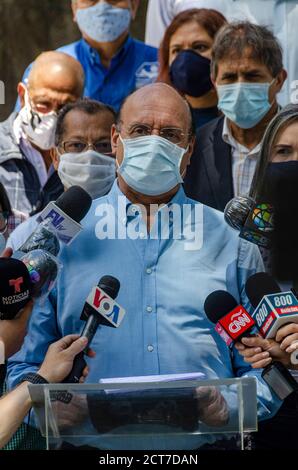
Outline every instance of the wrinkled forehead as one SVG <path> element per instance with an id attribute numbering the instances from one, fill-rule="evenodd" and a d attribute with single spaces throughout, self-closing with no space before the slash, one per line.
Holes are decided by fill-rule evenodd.
<path id="1" fill-rule="evenodd" d="M 191 117 L 189 108 L 182 98 L 164 93 L 153 93 L 148 90 L 148 95 L 141 94 L 130 97 L 123 106 L 121 113 L 121 121 L 125 126 L 129 126 L 133 123 L 137 122 L 158 127 L 176 127 L 188 130 L 191 124 Z"/>

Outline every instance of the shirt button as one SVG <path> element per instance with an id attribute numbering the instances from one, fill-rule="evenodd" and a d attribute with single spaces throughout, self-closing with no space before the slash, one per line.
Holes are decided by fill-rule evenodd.
<path id="1" fill-rule="evenodd" d="M 148 306 L 146 309 L 148 313 L 152 313 L 153 309 L 152 307 Z"/>
<path id="2" fill-rule="evenodd" d="M 152 269 L 151 268 L 147 268 L 146 272 L 149 276 L 152 272 Z"/>
<path id="3" fill-rule="evenodd" d="M 140 238 L 143 239 L 145 238 L 145 234 L 142 232 L 140 232 Z"/>
<path id="4" fill-rule="evenodd" d="M 148 345 L 147 349 L 149 353 L 150 352 L 153 352 L 154 351 L 154 347 L 152 345 Z"/>
<path id="5" fill-rule="evenodd" d="M 126 224 L 127 220 L 127 219 L 125 216 L 122 220 L 123 224 Z"/>

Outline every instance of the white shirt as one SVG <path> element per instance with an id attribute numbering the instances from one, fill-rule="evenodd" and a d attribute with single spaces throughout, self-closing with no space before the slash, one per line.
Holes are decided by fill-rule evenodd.
<path id="1" fill-rule="evenodd" d="M 225 118 L 224 123 L 222 137 L 224 141 L 231 146 L 232 164 L 232 170 L 234 194 L 236 196 L 242 195 L 243 196 L 248 194 L 250 189 L 256 166 L 257 161 L 261 147 L 261 143 L 251 150 L 241 144 L 233 137 L 229 127 L 227 118 Z"/>
<path id="2" fill-rule="evenodd" d="M 16 140 L 22 152 L 25 156 L 28 161 L 33 165 L 36 171 L 40 181 L 41 187 L 44 187 L 48 179 L 48 174 L 45 162 L 43 157 L 39 151 L 33 147 L 23 131 L 21 125 L 21 121 L 18 114 L 15 120 L 13 125 L 13 129 Z"/>
<path id="3" fill-rule="evenodd" d="M 212 8 L 218 10 L 226 17 L 228 21 L 239 20 L 247 20 L 257 24 L 262 24 L 267 26 L 273 31 L 283 48 L 284 67 L 288 71 L 289 77 L 284 86 L 278 100 L 282 106 L 290 102 L 298 103 L 298 46 L 297 35 L 298 13 L 298 0 L 149 0 L 149 4 L 147 16 L 146 38 L 146 42 L 158 48 L 161 41 L 165 30 L 175 16 L 182 11 L 191 8 Z"/>

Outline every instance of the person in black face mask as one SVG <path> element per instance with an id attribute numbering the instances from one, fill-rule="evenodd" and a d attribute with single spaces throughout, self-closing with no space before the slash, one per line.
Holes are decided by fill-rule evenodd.
<path id="1" fill-rule="evenodd" d="M 253 199 L 259 202 L 272 204 L 274 218 L 271 249 L 263 249 L 262 253 L 266 268 L 278 281 L 283 290 L 289 290 L 293 285 L 297 293 L 298 283 L 298 221 L 297 212 L 298 204 L 297 200 L 298 178 L 298 105 L 288 105 L 276 115 L 269 125 L 264 136 L 258 163 L 255 173 L 250 194 Z M 289 323 L 279 329 L 274 339 L 264 339 L 260 337 L 246 338 L 236 345 L 239 352 L 253 368 L 264 368 L 274 360 L 282 362 L 298 380 L 297 367 L 291 364 L 290 357 L 291 349 L 298 340 L 298 324 Z M 298 399 L 297 394 L 288 397 L 274 418 L 259 424 L 259 432 L 253 435 L 255 447 L 259 449 L 266 449 L 285 450 L 297 447 L 296 430 L 298 418 Z"/>
<path id="2" fill-rule="evenodd" d="M 215 36 L 220 28 L 226 23 L 224 16 L 215 10 L 209 9 L 191 9 L 178 14 L 167 29 L 160 47 L 159 52 L 160 70 L 158 80 L 170 84 L 183 94 L 192 108 L 196 130 L 218 116 L 219 112 L 217 106 L 217 95 L 212 83 L 210 76 L 210 67 L 211 51 Z"/>

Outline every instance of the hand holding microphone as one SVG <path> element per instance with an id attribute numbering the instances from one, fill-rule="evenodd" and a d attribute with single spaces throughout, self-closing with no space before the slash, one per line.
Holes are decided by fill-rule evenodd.
<path id="1" fill-rule="evenodd" d="M 90 345 L 97 330 L 100 325 L 117 328 L 119 327 L 125 314 L 125 310 L 117 304 L 114 300 L 117 296 L 120 288 L 120 282 L 115 277 L 109 276 L 103 276 L 96 287 L 93 287 L 84 305 L 80 319 L 86 321 L 86 324 L 82 331 L 81 337 L 87 337 L 87 343 L 84 351 L 76 356 L 73 367 L 69 375 L 64 381 L 66 383 L 78 383 L 81 376 L 82 371 L 86 366 L 86 362 L 84 358 L 84 353 L 87 354 Z"/>

